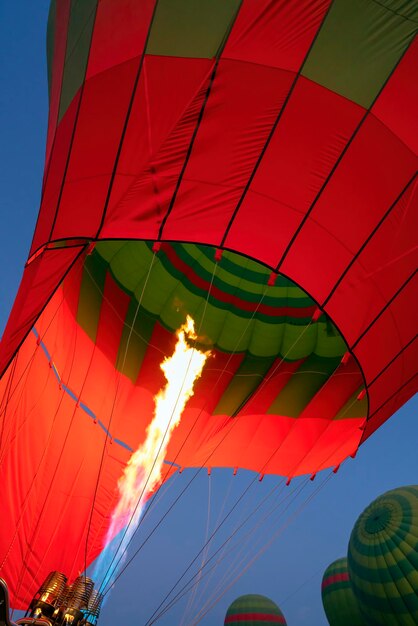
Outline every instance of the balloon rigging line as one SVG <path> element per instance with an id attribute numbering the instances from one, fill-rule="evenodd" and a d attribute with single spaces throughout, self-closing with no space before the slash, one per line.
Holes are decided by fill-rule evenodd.
<path id="1" fill-rule="evenodd" d="M 294 487 L 277 503 L 273 507 L 261 520 L 256 521 L 253 527 L 235 544 L 226 551 L 223 555 L 219 557 L 211 567 L 203 576 L 207 575 L 210 571 L 215 569 L 229 554 L 239 548 L 242 550 L 243 540 L 248 539 L 274 512 L 290 498 L 290 502 L 281 513 L 282 516 L 288 509 L 293 502 L 299 495 L 308 483 L 308 477 L 301 484 Z M 259 503 L 247 517 L 234 530 L 223 542 L 208 560 L 205 566 L 209 564 L 215 557 L 231 540 L 244 526 L 247 522 L 262 506 L 271 496 L 277 487 L 277 484 Z M 191 582 L 198 576 L 198 571 L 188 580 L 167 605 L 155 618 L 155 620 L 146 623 L 151 624 L 158 620 L 164 614 L 174 606 L 196 583 Z M 151 616 L 150 620 L 155 617 Z"/>
<path id="2" fill-rule="evenodd" d="M 334 469 L 323 482 L 312 495 L 308 498 L 307 503 L 314 497 L 315 497 L 318 492 L 335 473 Z M 327 462 L 330 457 L 344 444 L 340 443 L 337 448 L 337 449 L 330 452 L 324 460 L 323 463 Z M 356 402 L 357 398 L 354 398 L 354 399 L 346 408 L 343 414 L 344 414 L 350 409 L 352 405 Z M 341 463 L 342 466 L 346 459 Z M 306 479 L 306 485 L 307 483 L 307 479 Z M 229 549 L 228 553 L 231 551 Z M 238 575 L 237 579 L 237 581 L 239 577 Z M 248 570 L 248 567 L 245 569 Z M 206 603 L 205 607 L 208 604 Z"/>
<path id="3" fill-rule="evenodd" d="M 214 527 L 218 525 L 221 519 L 225 509 L 226 503 L 228 501 L 233 482 L 234 476 L 233 478 L 233 474 L 230 479 L 228 487 L 225 493 L 225 495 L 216 520 Z M 212 573 L 207 579 L 203 588 L 200 592 L 199 598 L 203 598 L 208 585 L 212 576 Z"/>
<path id="4" fill-rule="evenodd" d="M 240 341 L 244 336 L 248 329 L 265 296 L 267 289 L 267 285 L 256 308 L 237 342 L 234 350 L 230 355 L 223 369 L 220 373 L 217 380 L 213 386 L 213 390 L 216 388 L 225 372 L 228 365 L 236 351 Z M 199 411 L 199 412 L 195 420 L 184 439 L 174 458 L 173 463 L 175 462 L 197 423 L 204 409 L 207 405 L 207 400 Z M 145 511 L 143 516 L 139 521 L 138 525 L 126 547 L 127 549 L 139 528 L 143 520 L 149 512 L 152 507 L 153 502 L 151 501 L 149 506 Z M 205 465 L 205 463 L 196 471 L 196 476 Z M 163 483 L 168 475 L 169 471 L 168 469 L 163 479 Z M 214 279 L 214 273 L 212 274 L 211 287 Z M 205 309 L 206 308 L 210 290 L 209 289 Z M 190 481 L 183 492 L 185 491 L 192 481 Z M 160 522 L 164 519 L 163 517 Z M 218 448 L 216 447 L 214 451 Z"/>
<path id="5" fill-rule="evenodd" d="M 324 459 L 323 463 L 327 462 L 327 460 L 337 451 L 335 450 L 334 450 L 327 455 L 326 459 Z M 276 510 L 279 505 L 276 505 L 267 517 L 263 519 L 267 519 L 268 516 L 272 514 L 274 510 Z M 352 402 L 346 409 L 347 410 L 355 403 L 356 399 L 356 397 Z M 309 479 L 307 477 L 304 482 L 303 487 L 307 484 Z M 340 443 L 337 448 L 337 450 L 344 444 L 342 443 Z M 173 601 L 173 599 L 172 599 L 169 604 L 170 608 Z M 187 583 L 181 588 L 184 589 L 185 587 L 188 583 Z M 213 556 L 208 560 L 210 561 L 215 555 L 211 555 Z M 164 613 L 167 609 L 167 606 L 163 611 Z M 177 595 L 176 593 L 176 597 L 177 597 L 180 592 L 179 591 Z M 332 474 L 330 474 L 331 477 L 334 472 L 333 470 Z M 253 528 L 253 531 L 250 531 L 250 533 L 253 532 L 254 530 Z M 292 493 L 294 493 L 295 490 L 291 492 Z M 193 578 L 188 581 L 190 582 Z M 300 493 L 299 491 L 297 495 Z M 228 551 L 228 552 L 229 553 L 231 550 Z M 286 496 L 285 499 L 283 500 L 286 500 Z M 219 551 L 218 549 L 217 553 Z M 185 593 L 181 594 L 184 595 L 184 594 Z M 315 491 L 314 494 L 316 493 Z M 286 509 L 287 510 L 288 506 Z M 151 618 L 152 619 L 153 615 Z"/>
<path id="6" fill-rule="evenodd" d="M 111 424 L 118 395 L 119 387 L 122 374 L 126 361 L 127 354 L 129 346 L 129 342 L 132 335 L 132 329 L 135 323 L 142 300 L 148 283 L 155 258 L 155 252 L 154 252 L 150 263 L 148 271 L 137 306 L 134 318 L 132 323 L 130 332 L 126 343 L 124 357 L 121 371 L 118 372 L 116 387 L 114 397 L 104 441 L 100 463 L 97 477 L 89 519 L 85 545 L 84 562 L 84 573 L 87 569 L 87 561 L 88 543 L 97 493 L 104 461 L 105 453 Z"/>
<path id="7" fill-rule="evenodd" d="M 269 541 L 251 560 L 246 566 L 227 587 L 223 591 L 221 595 L 209 606 L 203 614 L 199 616 L 198 620 L 194 622 L 191 626 L 196 626 L 203 618 L 219 601 L 227 592 L 248 570 L 256 560 L 258 560 L 264 553 L 288 527 L 294 520 L 325 485 L 333 475 L 332 471 L 316 490 L 313 494 L 311 494 L 308 498 L 290 518 L 289 520 L 282 525 Z"/>
<path id="8" fill-rule="evenodd" d="M 209 546 L 208 540 L 209 534 L 211 514 L 211 483 L 212 485 L 211 475 L 208 475 L 208 496 L 207 517 L 206 524 L 205 537 L 204 541 L 206 546 L 206 548 L 202 555 L 201 564 L 199 570 L 201 572 L 207 557 Z M 189 597 L 180 625 L 180 626 L 184 626 L 183 625 L 189 612 L 192 608 L 200 580 L 199 577 L 192 593 Z"/>
<path id="9" fill-rule="evenodd" d="M 242 539 L 227 550 L 225 549 L 234 536 L 240 531 L 252 516 L 256 514 L 263 505 L 272 495 L 277 488 L 277 484 L 253 509 L 243 522 L 238 522 L 234 529 L 206 562 L 202 569 L 208 566 L 211 561 L 219 554 L 220 555 L 215 562 L 202 576 L 203 577 L 213 573 L 221 562 L 230 554 L 238 548 L 242 548 Z M 189 578 L 189 579 L 177 593 L 155 618 L 157 620 L 193 588 L 196 583 L 192 581 L 199 575 L 199 571 Z M 280 506 L 299 489 L 297 496 L 301 490 L 301 486 L 291 488 L 283 499 L 276 503 L 270 514 Z M 244 538 L 249 537 L 258 527 L 261 523 L 256 521 L 254 526 L 244 536 Z"/>
<path id="10" fill-rule="evenodd" d="M 282 600 L 280 600 L 280 606 L 284 605 L 286 603 L 297 594 L 309 583 L 320 574 L 322 574 L 323 570 L 323 566 L 322 565 L 301 584 L 293 591 L 289 594 Z"/>
<path id="11" fill-rule="evenodd" d="M 269 511 L 264 517 L 257 521 L 249 531 L 236 543 L 231 546 L 222 557 L 215 562 L 214 569 L 220 565 L 218 564 L 238 548 L 240 548 L 233 558 L 224 575 L 215 588 L 211 596 L 206 601 L 197 614 L 194 619 L 195 619 L 203 612 L 225 587 L 228 581 L 232 579 L 236 572 L 241 570 L 242 565 L 249 559 L 249 555 L 245 548 L 252 536 L 266 523 L 267 519 L 273 515 L 280 505 L 284 504 L 287 498 L 293 495 L 287 505 L 280 513 L 277 522 L 288 510 L 293 503 L 299 496 L 308 483 L 307 479 L 297 487 L 294 487 L 292 491 Z M 265 539 L 261 546 L 264 546 L 267 540 Z"/>
<path id="12" fill-rule="evenodd" d="M 265 522 L 268 517 L 267 515 L 261 522 L 260 524 L 256 523 L 252 531 L 247 533 L 245 536 L 245 540 L 240 539 L 240 550 L 235 555 L 233 559 L 224 572 L 222 578 L 217 584 L 216 589 L 222 588 L 229 576 L 232 570 L 235 568 L 236 564 L 241 557 L 245 550 L 249 540 L 254 531 Z M 221 562 L 232 550 L 231 548 L 225 555 L 226 548 L 226 544 L 220 553 L 220 558 L 215 562 L 217 563 Z M 281 500 L 272 508 L 270 515 L 277 509 L 279 505 L 284 503 L 289 494 Z M 280 487 L 277 496 L 281 495 L 286 484 L 283 482 Z M 205 591 L 207 587 L 211 576 L 209 576 L 206 584 Z M 204 594 L 202 592 L 201 597 L 201 605 L 203 602 Z M 292 491 L 289 493 L 293 493 L 293 489 Z"/>
<path id="13" fill-rule="evenodd" d="M 58 461 L 54 471 L 54 475 L 47 493 L 50 491 L 63 455 L 67 440 L 69 436 L 77 411 L 78 406 L 75 404 L 71 419 Z M 56 525 L 54 533 L 50 539 L 48 549 L 43 552 L 42 558 L 39 564 L 38 569 L 34 575 L 32 575 L 32 580 L 36 579 L 40 571 L 51 544 L 59 527 L 59 523 Z M 96 347 L 94 344 L 83 382 L 80 393 L 82 393 L 91 369 L 95 353 Z M 73 362 L 75 357 L 77 340 L 77 327 L 75 333 L 74 351 Z M 79 549 L 75 552 L 74 562 L 76 559 L 80 548 L 82 544 L 80 542 Z M 72 363 L 68 377 L 70 377 L 73 365 Z M 78 475 L 77 475 L 72 484 L 75 485 Z M 64 514 L 64 508 L 61 513 L 61 520 Z M 60 407 L 59 405 L 56 414 L 57 418 Z M 45 499 L 44 506 L 46 505 L 48 499 Z M 65 397 L 63 393 L 62 398 Z M 81 469 L 80 465 L 79 472 Z M 73 567 L 72 565 L 71 572 Z"/>
<path id="14" fill-rule="evenodd" d="M 133 324 L 126 322 L 126 319 L 121 316 L 119 312 L 113 304 L 109 297 L 104 294 L 104 291 L 97 282 L 95 277 L 90 271 L 86 265 L 85 270 L 94 285 L 99 293 L 120 322 L 122 323 L 124 327 L 129 328 L 130 333 L 133 334 L 143 343 L 159 352 L 161 355 L 165 356 L 164 351 L 160 349 L 157 345 L 153 344 L 144 337 L 135 329 Z M 136 298 L 134 291 L 132 296 Z M 152 259 L 151 263 L 154 261 Z"/>
<path id="15" fill-rule="evenodd" d="M 116 582 L 139 553 L 143 547 L 158 528 L 194 480 L 213 455 L 214 453 L 225 440 L 233 428 L 237 420 L 233 419 L 230 423 L 230 427 L 195 473 L 165 513 L 132 556 L 127 562 L 119 574 L 117 575 L 112 584 Z M 312 323 L 313 319 L 309 323 L 299 335 L 280 360 L 275 369 L 276 370 L 284 360 L 292 349 L 295 347 Z M 268 287 L 267 284 L 260 300 L 259 304 L 252 317 L 254 316 L 266 293 Z M 203 411 L 204 407 L 202 407 L 192 427 L 193 428 L 197 422 L 197 420 Z M 221 378 L 221 374 L 215 384 L 214 387 L 218 384 Z M 104 588 L 104 596 L 110 591 Z M 280 445 L 274 453 L 275 454 L 280 447 Z M 243 332 L 243 335 L 246 331 L 246 328 Z M 233 354 L 229 356 L 232 358 Z M 257 388 L 256 394 L 259 390 Z M 252 318 L 249 321 L 250 324 Z"/>
<path id="16" fill-rule="evenodd" d="M 147 477 L 139 498 L 136 504 L 117 548 L 108 567 L 104 576 L 99 590 L 103 591 L 106 586 L 105 582 L 109 575 L 109 585 L 111 578 L 111 569 L 128 531 L 133 521 L 144 494 L 165 440 L 181 394 L 191 365 L 197 339 L 192 341 L 193 350 L 190 356 L 186 371 L 173 408 L 162 439 L 150 470 Z M 207 295 L 197 335 L 199 336 L 202 326 L 204 317 L 206 313 L 208 302 L 216 271 L 217 265 L 215 263 L 213 270 L 209 289 Z M 145 516 L 145 512 L 142 517 L 138 522 L 137 526 L 124 549 L 113 569 L 113 573 L 116 571 L 140 525 Z M 147 277 L 147 282 L 150 275 L 152 264 Z M 139 301 L 137 309 L 138 313 L 140 303 Z M 128 342 L 125 353 L 125 359 L 126 357 Z M 166 477 L 169 472 L 167 470 Z M 155 253 L 153 259 L 155 258 Z M 145 284 L 143 294 L 145 289 Z"/>
<path id="17" fill-rule="evenodd" d="M 248 492 L 252 486 L 258 479 L 258 473 L 256 473 L 251 481 L 241 494 L 222 521 L 215 530 L 214 530 L 209 539 L 209 542 L 211 542 L 213 538 L 217 533 L 235 509 L 239 503 Z M 182 575 L 178 578 L 174 586 L 170 590 L 151 617 L 150 620 L 154 617 L 155 613 L 161 608 L 164 603 L 169 597 L 179 583 L 184 577 L 187 572 L 192 566 L 207 545 L 205 544 L 190 563 L 184 571 Z M 277 453 L 277 448 L 266 462 L 261 470 L 262 471 L 270 461 L 272 457 Z M 270 496 L 272 492 L 265 498 L 266 499 Z M 260 505 L 264 503 L 265 499 Z"/>

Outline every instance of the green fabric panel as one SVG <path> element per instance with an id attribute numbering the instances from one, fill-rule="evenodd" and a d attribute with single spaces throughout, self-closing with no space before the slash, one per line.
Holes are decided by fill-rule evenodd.
<path id="1" fill-rule="evenodd" d="M 379 0 L 379 3 L 387 8 L 392 11 L 410 20 L 414 21 L 418 24 L 418 2 L 415 0 Z"/>
<path id="2" fill-rule="evenodd" d="M 209 295 L 207 291 L 195 286 L 181 271 L 174 267 L 163 252 L 154 255 L 149 244 L 137 241 L 119 242 L 97 243 L 96 250 L 109 264 L 110 270 L 115 280 L 128 294 L 133 295 L 150 314 L 158 317 L 163 325 L 174 332 L 184 321 L 186 312 L 194 317 L 197 327 L 201 327 L 201 335 L 207 338 L 209 346 L 215 346 L 226 352 L 237 352 L 246 351 L 257 357 L 270 357 L 280 355 L 289 360 L 304 358 L 312 352 L 324 357 L 341 356 L 347 350 L 344 341 L 326 317 L 322 315 L 318 322 L 310 324 L 311 318 L 296 318 L 291 316 L 265 315 L 242 310 Z M 216 271 L 221 273 L 222 281 L 215 286 L 223 293 L 233 293 L 242 300 L 253 299 L 253 292 L 259 291 L 257 305 L 266 286 L 258 283 L 261 274 L 264 281 L 267 274 L 263 265 L 229 252 L 230 262 L 226 271 L 223 266 L 224 257 Z M 209 283 L 213 272 L 214 249 L 210 247 L 174 244 L 175 252 L 184 262 Z M 271 304 L 309 305 L 313 301 L 296 285 L 290 286 L 287 279 L 283 286 L 267 287 Z M 251 285 L 251 281 L 244 278 L 247 267 L 257 282 Z M 153 266 L 147 279 L 152 262 Z"/>
<path id="3" fill-rule="evenodd" d="M 303 410 L 326 382 L 338 366 L 340 362 L 340 358 L 322 358 L 312 353 L 295 373 L 282 390 L 267 411 L 267 414 L 274 414 L 292 417 L 298 417 Z"/>
<path id="4" fill-rule="evenodd" d="M 121 339 L 116 365 L 116 369 L 130 378 L 133 383 L 136 382 L 142 363 L 150 342 L 155 323 L 155 318 L 146 313 L 142 308 L 138 308 L 138 304 L 135 300 L 131 300 L 127 313 Z"/>
<path id="5" fill-rule="evenodd" d="M 87 256 L 84 265 L 82 280 L 79 295 L 79 300 L 77 314 L 77 321 L 92 340 L 95 341 L 98 327 L 107 269 L 107 263 L 94 251 L 91 255 Z"/>
<path id="6" fill-rule="evenodd" d="M 417 6 L 416 0 L 401 3 L 397 0 L 387 0 L 383 3 L 372 0 L 335 0 L 302 70 L 302 75 L 339 94 L 367 108 L 371 105 L 381 88 L 412 39 L 416 30 L 417 23 L 406 17 L 414 14 Z M 396 12 L 402 4 L 403 14 Z"/>
<path id="7" fill-rule="evenodd" d="M 194 254 L 190 246 L 184 245 L 178 245 L 176 250 L 180 258 L 188 265 L 193 268 L 201 278 L 210 283 L 213 275 L 213 285 L 220 289 L 223 293 L 234 294 L 247 302 L 258 303 L 265 290 L 270 273 L 267 269 L 264 273 L 252 271 L 253 261 L 245 257 L 241 257 L 243 263 L 225 263 L 223 256 L 214 273 L 215 262 L 200 251 Z M 263 299 L 263 304 L 267 306 L 300 308 L 313 306 L 314 302 L 300 289 L 291 284 L 284 286 L 270 286 Z M 170 268 L 169 261 L 166 266 Z M 257 267 L 262 267 L 259 263 Z"/>
<path id="8" fill-rule="evenodd" d="M 334 419 L 339 419 L 354 418 L 363 417 L 367 416 L 368 404 L 367 394 L 360 400 L 357 399 L 359 395 L 363 388 L 359 388 L 350 398 L 340 410 L 339 410 Z"/>
<path id="9" fill-rule="evenodd" d="M 61 93 L 59 116 L 60 121 L 73 98 L 84 81 L 90 46 L 95 15 L 97 0 L 72 0 L 66 52 L 64 72 Z"/>
<path id="10" fill-rule="evenodd" d="M 275 359 L 271 358 L 261 359 L 247 354 L 221 398 L 213 413 L 215 415 L 225 415 L 235 416 L 263 381 L 265 375 L 272 365 Z"/>
<path id="11" fill-rule="evenodd" d="M 235 15 L 241 4 L 241 0 L 175 0 L 159 0 L 155 14 L 146 51 L 148 54 L 168 56 L 200 58 L 210 58 L 215 57 L 234 20 Z"/>
<path id="12" fill-rule="evenodd" d="M 56 18 L 56 0 L 51 0 L 48 17 L 46 46 L 47 56 L 48 87 L 49 98 L 51 94 L 52 75 L 53 59 L 55 40 Z"/>
<path id="13" fill-rule="evenodd" d="M 260 263 L 247 257 L 242 256 L 224 249 L 221 260 L 218 265 L 230 273 L 236 276 L 242 276 L 252 283 L 259 283 L 265 285 L 272 271 Z M 297 297 L 301 290 L 288 277 L 281 275 L 277 275 L 275 287 L 282 287 L 293 288 Z M 203 255 L 213 262 L 215 251 L 213 247 L 202 245 L 195 245 Z M 184 244 L 183 247 L 189 249 L 193 244 Z"/>

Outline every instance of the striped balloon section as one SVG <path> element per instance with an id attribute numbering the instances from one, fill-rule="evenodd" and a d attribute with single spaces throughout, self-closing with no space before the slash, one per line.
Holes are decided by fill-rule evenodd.
<path id="1" fill-rule="evenodd" d="M 360 608 L 352 589 L 348 571 L 347 558 L 340 558 L 329 565 L 325 571 L 323 576 L 321 590 L 323 606 L 330 626 L 366 626 L 366 622 L 361 613 Z"/>
<path id="2" fill-rule="evenodd" d="M 286 625 L 286 621 L 282 613 L 276 604 L 272 600 L 262 595 L 251 594 L 241 596 L 232 603 L 227 611 L 224 623 L 227 626 L 268 626 Z"/>
<path id="3" fill-rule="evenodd" d="M 378 626 L 416 626 L 418 622 L 418 485 L 413 485 L 392 490 L 384 494 L 371 503 L 360 516 L 355 525 L 350 538 L 348 554 L 348 567 L 353 590 L 370 624 Z"/>

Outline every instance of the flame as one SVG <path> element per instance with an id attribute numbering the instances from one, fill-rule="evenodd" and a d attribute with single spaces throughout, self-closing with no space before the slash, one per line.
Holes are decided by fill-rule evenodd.
<path id="1" fill-rule="evenodd" d="M 178 425 L 187 402 L 194 393 L 194 386 L 201 374 L 210 351 L 202 352 L 188 343 L 197 339 L 194 321 L 188 314 L 185 322 L 176 333 L 178 338 L 173 355 L 166 357 L 160 365 L 167 382 L 155 397 L 155 408 L 153 418 L 146 431 L 146 439 L 132 455 L 118 483 L 119 499 L 113 512 L 105 543 L 106 547 L 98 561 L 95 570 L 95 580 L 104 579 L 105 585 L 114 573 L 118 558 L 114 559 L 116 547 L 122 555 L 138 523 L 149 495 L 154 491 L 161 481 L 162 475 L 162 467 L 172 432 Z M 110 550 L 110 543 L 117 533 L 130 523 L 119 548 L 120 539 Z"/>

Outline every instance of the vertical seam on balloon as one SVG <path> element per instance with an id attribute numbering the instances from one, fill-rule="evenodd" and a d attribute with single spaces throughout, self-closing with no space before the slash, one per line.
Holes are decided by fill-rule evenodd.
<path id="1" fill-rule="evenodd" d="M 376 381 L 394 362 L 410 345 L 412 345 L 417 338 L 418 337 L 418 333 L 413 336 L 411 340 L 400 349 L 397 353 L 379 372 L 372 380 L 368 385 L 368 390 Z"/>
<path id="2" fill-rule="evenodd" d="M 142 72 L 147 48 L 153 25 L 159 0 L 155 0 L 154 6 L 147 32 L 142 52 L 140 56 L 138 68 L 134 81 L 124 123 L 121 134 L 109 182 L 107 193 L 102 212 L 102 215 L 96 235 L 96 239 L 98 239 L 104 224 L 112 192 L 118 166 L 124 143 L 125 136 L 129 123 L 134 102 L 136 97 L 137 89 Z"/>
<path id="3" fill-rule="evenodd" d="M 382 86 L 365 112 L 359 123 L 357 125 L 336 161 L 330 171 L 299 225 L 294 233 L 280 259 L 276 267 L 276 271 L 278 271 L 286 258 L 295 241 L 309 218 L 316 204 L 322 195 L 334 174 L 353 142 L 371 112 L 373 107 L 384 90 L 390 79 L 395 72 L 414 40 L 413 36 L 409 43 L 388 75 Z"/>
<path id="4" fill-rule="evenodd" d="M 24 367 L 22 372 L 11 393 L 11 397 L 13 397 L 15 392 L 26 374 L 28 379 L 34 360 L 34 358 L 39 347 L 38 344 Z M 54 320 L 63 303 L 63 299 L 62 298 L 48 325 L 44 332 L 43 336 L 45 336 L 49 329 L 53 320 Z M 20 396 L 16 403 L 17 405 L 21 402 L 26 384 L 22 384 Z M 6 450 L 0 450 L 0 466 L 2 465 Z M 6 435 L 6 441 L 9 439 L 10 431 Z M 28 334 L 31 332 L 29 329 Z"/>
<path id="5" fill-rule="evenodd" d="M 72 426 L 76 411 L 76 406 L 73 412 L 61 450 L 50 481 L 48 489 L 35 524 L 31 528 L 30 534 L 31 538 L 27 543 L 27 547 L 24 558 L 23 556 L 21 570 L 18 579 L 18 583 L 16 589 L 16 596 L 19 594 L 25 573 L 26 572 L 30 574 L 33 582 L 35 580 L 39 572 L 40 566 L 35 574 L 28 567 L 28 557 L 33 556 L 33 552 L 31 550 L 31 546 L 36 536 L 37 536 L 48 500 L 49 494 L 64 453 L 64 448 Z M 50 434 L 54 426 L 63 401 L 64 396 L 62 394 L 58 402 L 51 427 Z M 75 337 L 73 353 L 70 369 L 70 376 L 75 360 L 77 337 Z M 40 470 L 41 463 L 38 468 Z M 33 484 L 32 482 L 31 489 Z"/>
<path id="6" fill-rule="evenodd" d="M 58 120 L 61 101 L 62 88 L 65 65 L 65 60 L 68 42 L 69 22 L 71 19 L 68 19 L 64 57 L 60 82 L 60 87 L 57 112 L 57 116 L 51 148 L 48 161 L 46 164 L 46 171 L 43 180 L 41 193 L 40 206 L 34 230 L 29 253 L 31 252 L 40 218 L 41 212 L 42 202 L 47 184 L 52 156 L 55 144 L 56 136 L 59 123 Z M 54 42 L 54 50 L 58 40 L 55 31 Z M 69 6 L 69 18 L 71 14 L 71 0 L 68 0 Z M 51 79 L 51 87 L 52 85 L 52 77 Z"/>
<path id="7" fill-rule="evenodd" d="M 389 402 L 408 385 L 418 376 L 418 372 L 416 372 L 395 391 L 377 408 L 369 415 L 368 420 L 369 421 Z M 364 437 L 363 436 L 361 443 L 362 441 L 363 443 Z"/>
<path id="8" fill-rule="evenodd" d="M 96 0 L 92 30 L 88 53 L 87 56 L 83 82 L 79 91 L 80 94 L 72 132 L 67 156 L 59 194 L 50 231 L 49 242 L 53 236 L 53 232 L 55 227 L 59 211 L 62 197 L 66 181 L 66 178 L 71 158 L 74 141 L 76 133 L 79 116 L 81 108 L 88 69 L 89 65 L 93 39 L 94 39 L 94 29 L 98 11 L 98 6 L 99 0 Z"/>
<path id="9" fill-rule="evenodd" d="M 49 303 L 56 292 L 58 288 L 59 284 L 61 284 L 82 254 L 87 247 L 87 245 L 82 246 L 80 252 L 77 254 L 64 273 L 58 284 L 56 285 L 51 294 L 46 301 L 33 321 L 33 325 L 43 312 Z M 7 369 L 28 335 L 30 333 L 32 326 L 25 332 L 23 337 L 14 350 L 13 353 L 0 373 L 0 378 Z"/>
<path id="10" fill-rule="evenodd" d="M 0 450 L 1 452 L 3 441 L 4 431 L 6 419 L 6 415 L 11 393 L 11 390 L 15 374 L 17 363 L 17 355 L 13 363 L 8 380 L 6 384 L 5 393 L 2 399 L 2 404 L 0 408 L 0 417 L 3 417 L 2 422 L 0 434 Z M 4 406 L 3 403 L 3 399 L 5 399 Z"/>
<path id="11" fill-rule="evenodd" d="M 403 283 L 399 288 L 393 295 L 386 303 L 385 305 L 365 329 L 358 337 L 351 347 L 352 351 L 356 348 L 360 342 L 369 331 L 371 328 L 382 315 L 390 306 L 407 285 L 414 278 L 418 271 L 417 268 Z"/>
<path id="12" fill-rule="evenodd" d="M 358 250 L 338 279 L 328 295 L 320 306 L 325 307 L 334 294 L 339 285 L 360 255 L 380 228 L 389 215 L 396 206 L 408 189 L 414 182 L 417 175 L 415 172 L 393 202 Z"/>
<path id="13" fill-rule="evenodd" d="M 175 188 L 168 208 L 165 215 L 162 220 L 159 228 L 157 238 L 159 242 L 162 238 L 162 234 L 168 218 L 172 211 L 177 198 L 177 195 L 182 182 L 185 171 L 189 162 L 194 145 L 205 111 L 218 69 L 222 54 L 240 11 L 243 0 L 240 0 L 236 11 L 228 26 L 214 58 L 215 62 L 213 67 L 204 99 L 194 128 L 180 173 L 177 179 Z"/>
<path id="14" fill-rule="evenodd" d="M 52 154 L 54 150 L 55 140 L 57 132 L 58 126 L 58 117 L 61 100 L 61 95 L 62 83 L 64 75 L 65 56 L 67 52 L 68 36 L 68 31 L 69 19 L 68 21 L 65 46 L 64 59 L 62 67 L 62 73 L 60 87 L 60 93 L 58 101 L 57 121 L 56 121 L 54 133 L 54 137 L 52 141 L 51 148 L 49 155 L 48 163 L 45 164 L 46 168 L 45 175 L 43 178 L 40 204 L 37 218 L 36 219 L 35 227 L 33 231 L 32 240 L 30 245 L 28 259 L 30 258 L 29 255 L 32 257 L 34 253 L 31 254 L 32 248 L 35 240 L 35 236 L 38 226 L 41 215 L 42 202 L 44 195 L 51 162 Z M 56 32 L 55 34 L 54 41 L 54 52 L 55 50 L 55 45 L 57 42 Z M 67 0 L 69 1 L 69 6 L 71 6 L 71 0 Z M 71 8 L 70 9 L 69 13 L 71 13 Z M 46 150 L 45 152 L 45 158 L 46 156 Z M 52 87 L 52 81 L 51 84 Z"/>
<path id="15" fill-rule="evenodd" d="M 324 25 L 333 5 L 336 0 L 331 1 L 307 51 L 301 64 L 293 80 L 284 102 L 277 115 L 254 166 L 236 206 L 228 223 L 221 241 L 220 248 L 224 247 L 225 242 L 228 236 L 230 230 L 243 202 L 267 150 L 274 134 L 285 111 L 295 88 L 297 82 L 308 58 Z"/>

